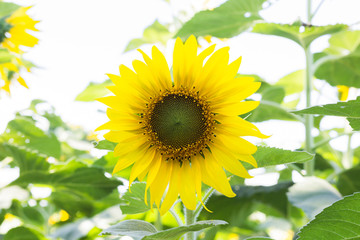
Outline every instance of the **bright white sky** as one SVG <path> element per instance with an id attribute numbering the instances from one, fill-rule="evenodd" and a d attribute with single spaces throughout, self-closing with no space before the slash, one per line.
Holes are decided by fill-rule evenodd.
<path id="1" fill-rule="evenodd" d="M 13 118 L 16 111 L 26 108 L 33 99 L 41 99 L 46 100 L 55 106 L 57 112 L 64 120 L 73 124 L 84 126 L 87 130 L 92 130 L 106 121 L 105 115 L 96 111 L 105 107 L 99 103 L 92 103 L 74 102 L 75 97 L 87 86 L 90 81 L 101 82 L 106 79 L 105 73 L 113 73 L 118 74 L 118 66 L 123 63 L 131 67 L 131 61 L 136 58 L 140 59 L 140 54 L 136 51 L 123 54 L 126 45 L 130 40 L 141 36 L 144 28 L 149 25 L 156 19 L 163 23 L 172 22 L 172 14 L 176 15 L 179 10 L 196 11 L 201 9 L 203 1 L 174 0 L 171 7 L 163 0 L 51 0 L 16 0 L 18 4 L 35 6 L 28 12 L 34 19 L 42 21 L 38 25 L 40 32 L 35 35 L 40 39 L 40 43 L 25 56 L 40 67 L 30 74 L 24 73 L 23 75 L 31 90 L 23 88 L 19 85 L 14 85 L 11 90 L 12 94 L 9 98 L 3 92 L 0 101 L 0 133 L 6 126 L 7 122 Z M 295 70 L 304 68 L 304 56 L 301 48 L 291 41 L 281 38 L 248 33 L 217 45 L 231 45 L 231 58 L 243 56 L 243 62 L 239 72 L 257 74 L 271 82 L 275 82 L 283 76 Z M 359 12 L 360 4 L 357 0 L 326 0 L 314 20 L 313 25 L 321 25 L 341 23 L 352 24 L 360 20 Z M 273 146 L 292 149 L 300 147 L 300 143 L 304 137 L 304 129 L 301 123 L 284 123 L 279 121 L 257 124 L 264 133 L 273 134 L 269 143 Z M 272 7 L 262 12 L 262 16 L 270 21 L 284 23 L 291 23 L 299 18 L 305 19 L 305 0 L 278 0 Z M 315 42 L 312 47 L 314 51 L 322 50 L 327 45 L 327 38 L 323 37 Z M 165 50 L 170 61 L 172 47 L 170 43 Z M 329 88 L 329 95 L 337 96 L 335 88 Z M 340 118 L 336 118 L 334 124 L 343 125 L 344 121 Z M 210 1 L 209 6 L 217 6 L 214 1 Z M 335 102 L 336 98 L 327 99 L 331 102 Z M 321 1 L 315 0 L 314 7 Z"/>

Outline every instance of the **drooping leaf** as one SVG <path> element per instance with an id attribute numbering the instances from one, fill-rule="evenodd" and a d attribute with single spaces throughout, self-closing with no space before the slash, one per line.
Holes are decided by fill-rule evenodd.
<path id="1" fill-rule="evenodd" d="M 105 87 L 110 86 L 114 84 L 109 79 L 101 83 L 97 83 L 91 82 L 89 84 L 84 91 L 83 91 L 74 99 L 77 101 L 83 101 L 85 102 L 94 101 L 98 98 L 102 97 L 110 93 L 110 91 Z"/>
<path id="2" fill-rule="evenodd" d="M 159 42 L 165 44 L 172 37 L 172 33 L 169 31 L 167 27 L 158 22 L 158 20 L 155 20 L 155 22 L 146 28 L 143 33 L 143 37 L 141 38 L 136 38 L 131 40 L 126 47 L 124 51 L 125 52 L 135 49 L 136 49 L 142 45 L 147 44 L 153 44 Z"/>
<path id="3" fill-rule="evenodd" d="M 304 151 L 293 151 L 270 147 L 257 146 L 258 148 L 257 152 L 253 155 L 256 160 L 258 164 L 258 167 L 264 167 L 282 164 L 293 163 L 302 163 L 313 159 L 314 155 Z M 247 165 L 243 164 L 249 169 L 254 168 L 249 165 Z"/>
<path id="4" fill-rule="evenodd" d="M 267 0 L 254 0 L 250 1 L 246 0 L 229 0 L 213 10 L 207 10 L 198 12 L 195 16 L 183 25 L 176 35 L 177 36 L 185 39 L 192 34 L 196 36 L 204 36 L 209 35 L 221 38 L 229 38 L 237 35 L 251 27 L 256 20 L 262 19 L 258 12 L 262 9 L 262 5 Z"/>
<path id="5" fill-rule="evenodd" d="M 346 170 L 339 174 L 338 178 L 337 187 L 343 196 L 352 194 L 355 192 L 360 192 L 360 177 L 359 179 L 360 173 L 360 167 L 359 165 L 347 170 Z"/>
<path id="6" fill-rule="evenodd" d="M 287 38 L 297 43 L 304 48 L 308 48 L 311 42 L 320 37 L 327 34 L 331 34 L 345 30 L 347 26 L 342 24 L 322 26 L 303 26 L 301 23 L 297 22 L 291 25 L 287 24 L 265 23 L 257 23 L 253 28 L 252 32 L 264 34 L 269 35 L 273 35 Z"/>
<path id="7" fill-rule="evenodd" d="M 100 234 L 105 235 L 113 235 L 128 236 L 132 237 L 136 239 L 142 238 L 146 236 L 157 232 L 157 229 L 151 224 L 147 222 L 139 220 L 125 220 L 110 227 L 102 231 Z"/>
<path id="8" fill-rule="evenodd" d="M 352 239 L 360 239 L 360 226 L 359 222 L 360 216 L 360 209 L 359 205 L 360 197 L 360 193 L 355 193 L 354 195 L 348 196 L 336 202 L 330 206 L 325 209 L 319 214 L 311 222 L 301 229 L 298 235 L 300 240 L 327 239 L 335 240 Z"/>
<path id="9" fill-rule="evenodd" d="M 15 145 L 22 146 L 29 149 L 37 151 L 48 156 L 52 156 L 59 159 L 61 152 L 60 143 L 57 138 L 53 133 L 47 133 L 42 130 L 35 125 L 35 121 L 28 117 L 18 116 L 13 120 L 8 123 L 7 128 L 1 136 L 3 140 Z"/>
<path id="10" fill-rule="evenodd" d="M 320 106 L 316 106 L 305 109 L 299 111 L 295 111 L 292 113 L 299 114 L 315 114 L 320 115 L 339 116 L 346 117 L 349 122 L 351 126 L 355 131 L 359 131 L 360 129 L 360 97 L 359 97 L 355 100 L 353 100 L 345 102 L 339 102 L 335 104 L 328 104 Z"/>
<path id="11" fill-rule="evenodd" d="M 47 240 L 47 238 L 42 234 L 34 229 L 29 228 L 21 226 L 19 227 L 14 228 L 10 229 L 6 234 L 5 233 L 4 240 L 25 240 L 23 239 L 30 240 Z"/>
<path id="12" fill-rule="evenodd" d="M 295 184 L 289 188 L 289 192 L 287 194 L 289 200 L 293 205 L 302 209 L 310 219 L 314 217 L 324 209 L 324 208 L 341 199 L 341 194 L 333 187 L 326 181 L 322 179 L 314 177 L 306 177 L 304 180 Z"/>
<path id="13" fill-rule="evenodd" d="M 123 201 L 120 205 L 123 214 L 135 214 L 145 212 L 151 209 L 150 208 L 149 197 L 148 200 L 148 204 L 145 204 L 144 197 L 146 185 L 146 183 L 141 183 L 137 182 L 132 184 L 130 188 L 131 192 L 129 190 L 125 193 L 121 199 Z"/>
<path id="14" fill-rule="evenodd" d="M 228 224 L 227 222 L 219 220 L 208 220 L 206 221 L 199 221 L 193 224 L 186 226 L 182 226 L 165 230 L 149 235 L 145 236 L 142 240 L 164 240 L 162 239 L 173 240 L 177 239 L 180 237 L 184 234 L 190 232 L 195 232 L 211 227 Z"/>
<path id="15" fill-rule="evenodd" d="M 11 183 L 11 185 L 15 185 L 26 186 L 31 183 L 34 184 L 42 184 L 51 186 L 55 188 L 63 188 L 88 194 L 90 196 L 96 199 L 99 199 L 109 194 L 119 185 L 121 185 L 121 181 L 114 179 L 110 179 L 104 176 L 104 169 L 89 167 L 85 167 L 79 164 L 74 167 L 72 164 L 67 164 L 69 165 L 60 170 L 56 171 L 52 173 L 48 173 L 39 171 L 35 171 L 27 172 Z"/>
<path id="16" fill-rule="evenodd" d="M 18 5 L 13 3 L 7 2 L 0 2 L 0 18 L 6 17 L 9 16 L 21 6 Z"/>

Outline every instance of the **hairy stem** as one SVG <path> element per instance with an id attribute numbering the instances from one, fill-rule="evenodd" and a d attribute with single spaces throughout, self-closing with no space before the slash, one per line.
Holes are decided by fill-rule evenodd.
<path id="1" fill-rule="evenodd" d="M 196 222 L 195 217 L 195 212 L 194 210 L 190 210 L 185 207 L 184 206 L 185 214 L 185 225 L 187 226 Z M 187 232 L 184 239 L 187 240 L 195 240 L 195 233 L 193 232 Z"/>

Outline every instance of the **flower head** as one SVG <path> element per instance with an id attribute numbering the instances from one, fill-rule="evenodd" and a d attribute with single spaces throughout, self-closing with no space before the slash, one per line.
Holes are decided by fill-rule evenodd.
<path id="1" fill-rule="evenodd" d="M 154 45 L 151 58 L 140 50 L 145 62 L 137 60 L 133 61 L 134 71 L 121 64 L 120 68 L 120 76 L 108 74 L 115 85 L 108 88 L 115 94 L 98 100 L 109 106 L 107 113 L 110 120 L 96 130 L 111 130 L 103 136 L 110 141 L 118 143 L 113 152 L 119 159 L 113 171 L 115 173 L 132 165 L 130 184 L 137 178 L 141 181 L 147 176 L 146 189 L 150 188 L 150 203 L 158 206 L 162 214 L 168 210 L 179 196 L 188 209 L 196 209 L 196 196 L 201 202 L 201 186 L 203 182 L 229 197 L 235 197 L 224 170 L 245 178 L 251 177 L 240 161 L 244 161 L 256 167 L 256 162 L 252 155 L 257 150 L 256 146 L 240 137 L 245 136 L 267 137 L 260 132 L 257 127 L 238 116 L 257 108 L 259 101 L 242 101 L 260 88 L 260 83 L 249 77 L 235 78 L 241 61 L 241 57 L 229 64 L 229 47 L 222 48 L 213 53 L 215 47 L 211 46 L 197 55 L 197 40 L 193 35 L 184 44 L 179 37 L 176 41 L 173 56 L 173 80 L 167 63 L 162 53 Z M 204 59 L 211 55 L 205 64 Z"/>

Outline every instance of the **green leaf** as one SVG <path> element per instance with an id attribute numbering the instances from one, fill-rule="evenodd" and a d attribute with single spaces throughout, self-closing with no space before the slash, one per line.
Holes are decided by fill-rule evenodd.
<path id="1" fill-rule="evenodd" d="M 329 42 L 330 47 L 326 49 L 325 52 L 330 54 L 333 55 L 343 55 L 341 56 L 347 55 L 350 53 L 355 52 L 360 44 L 360 31 L 358 30 L 356 31 L 343 31 L 335 34 L 330 37 Z"/>
<path id="2" fill-rule="evenodd" d="M 193 224 L 186 226 L 182 226 L 161 231 L 158 232 L 150 235 L 145 236 L 142 240 L 164 240 L 162 239 L 173 240 L 177 239 L 180 237 L 184 234 L 190 232 L 196 232 L 207 228 L 216 226 L 220 225 L 224 225 L 228 223 L 227 222 L 219 220 L 208 220 L 206 221 L 199 221 Z"/>
<path id="3" fill-rule="evenodd" d="M 274 239 L 267 237 L 251 237 L 249 238 L 244 239 L 247 240 L 262 240 L 267 239 L 270 240 L 268 239 L 272 240 Z"/>
<path id="4" fill-rule="evenodd" d="M 267 101 L 271 101 L 280 104 L 283 100 L 285 96 L 285 92 L 284 87 L 280 86 L 272 86 L 265 89 L 265 90 L 261 92 L 262 97 L 262 101 L 266 100 Z"/>
<path id="5" fill-rule="evenodd" d="M 307 177 L 302 181 L 297 183 L 290 187 L 287 195 L 289 200 L 293 205 L 302 209 L 310 219 L 311 219 L 325 208 L 341 198 L 341 194 L 331 185 L 326 181 L 322 179 L 314 177 Z"/>
<path id="6" fill-rule="evenodd" d="M 292 95 L 290 94 L 300 93 L 303 91 L 304 85 L 305 71 L 302 69 L 293 72 L 283 77 L 277 82 L 275 86 L 281 86 L 285 88 L 286 95 Z"/>
<path id="7" fill-rule="evenodd" d="M 360 197 L 360 193 L 355 193 L 355 194 L 338 201 L 333 204 L 325 209 L 319 214 L 313 220 L 300 230 L 298 235 L 300 240 L 327 239 L 335 240 L 352 239 L 360 239 L 360 226 L 359 222 L 360 216 L 360 209 L 359 205 Z"/>
<path id="8" fill-rule="evenodd" d="M 155 22 L 146 28 L 143 33 L 143 37 L 141 38 L 132 39 L 128 44 L 125 49 L 124 52 L 126 52 L 137 48 L 144 44 L 153 44 L 159 42 L 163 44 L 167 44 L 165 43 L 172 37 L 172 33 L 170 32 L 169 31 L 167 27 L 159 23 L 156 19 Z"/>
<path id="9" fill-rule="evenodd" d="M 265 100 L 261 100 L 259 106 L 254 110 L 251 113 L 247 120 L 251 122 L 261 122 L 273 119 L 294 121 L 298 120 L 297 116 L 291 113 L 285 108 L 278 103 L 271 101 Z"/>
<path id="10" fill-rule="evenodd" d="M 276 148 L 271 147 L 257 146 L 258 149 L 256 153 L 253 155 L 257 162 L 259 168 L 260 167 L 265 167 L 282 164 L 295 163 L 302 163 L 313 159 L 314 155 L 304 151 L 295 151 L 287 150 Z M 253 167 L 247 164 L 245 165 L 244 163 L 244 165 L 248 169 L 252 169 Z"/>
<path id="11" fill-rule="evenodd" d="M 339 24 L 335 25 L 319 26 L 302 26 L 302 24 L 298 22 L 291 25 L 287 24 L 265 23 L 257 23 L 253 28 L 252 32 L 264 34 L 269 35 L 273 35 L 287 38 L 294 41 L 304 48 L 308 48 L 311 42 L 320 37 L 327 34 L 332 34 L 347 29 L 347 25 Z"/>
<path id="12" fill-rule="evenodd" d="M 246 0 L 229 0 L 213 10 L 207 10 L 198 12 L 195 16 L 183 25 L 176 35 L 178 37 L 187 38 L 191 35 L 200 36 L 204 36 L 209 35 L 221 38 L 229 38 L 237 35 L 251 27 L 256 20 L 262 19 L 258 13 L 262 8 L 263 3 L 267 0 L 254 0 L 250 1 Z"/>
<path id="13" fill-rule="evenodd" d="M 46 240 L 47 238 L 39 232 L 33 229 L 21 226 L 21 227 L 12 228 L 5 234 L 4 239 L 5 240 Z"/>
<path id="14" fill-rule="evenodd" d="M 0 49 L 0 64 L 11 62 L 12 57 L 13 57 L 9 51 L 7 50 L 9 49 L 1 48 Z M 1 1 L 0 4 L 2 3 Z"/>
<path id="15" fill-rule="evenodd" d="M 120 208 L 123 214 L 134 214 L 146 212 L 151 209 L 150 208 L 149 197 L 148 200 L 148 204 L 146 205 L 144 200 L 144 196 L 146 187 L 146 183 L 142 183 L 136 182 L 138 183 L 133 183 L 130 188 L 131 192 L 129 190 L 125 193 L 121 199 L 124 202 L 120 204 Z"/>
<path id="16" fill-rule="evenodd" d="M 20 6 L 16 4 L 7 2 L 0 2 L 0 18 L 6 17 L 10 15 L 19 8 L 20 8 Z"/>
<path id="17" fill-rule="evenodd" d="M 52 156 L 59 159 L 61 152 L 60 143 L 57 138 L 53 133 L 46 133 L 35 125 L 35 121 L 29 117 L 17 116 L 15 119 L 9 122 L 7 128 L 4 133 L 0 136 L 3 140 L 16 145 L 23 146 L 29 149 L 37 151 L 48 156 Z"/>
<path id="18" fill-rule="evenodd" d="M 349 122 L 351 126 L 355 131 L 359 131 L 360 129 L 360 98 L 359 96 L 356 100 L 352 100 L 347 102 L 339 102 L 335 104 L 329 104 L 320 106 L 316 106 L 305 109 L 299 111 L 295 111 L 292 113 L 299 114 L 316 114 L 320 115 L 339 116 L 346 117 Z"/>
<path id="19" fill-rule="evenodd" d="M 360 173 L 360 167 L 359 165 L 344 171 L 338 175 L 338 181 L 336 185 L 342 195 L 349 195 L 354 193 L 355 192 L 360 192 L 360 177 L 359 179 Z"/>
<path id="20" fill-rule="evenodd" d="M 34 171 L 46 171 L 48 170 L 50 165 L 46 160 L 46 156 L 37 154 L 38 153 L 32 152 L 31 152 L 23 148 L 18 147 L 0 143 L 9 154 L 9 155 L 13 157 L 13 158 L 20 170 L 20 175 L 22 175 L 27 172 Z"/>
<path id="21" fill-rule="evenodd" d="M 101 83 L 97 83 L 91 82 L 89 84 L 84 91 L 83 91 L 74 99 L 77 101 L 83 101 L 85 102 L 94 101 L 98 98 L 102 97 L 110 93 L 110 91 L 105 87 L 110 86 L 114 84 L 109 79 Z"/>
<path id="22" fill-rule="evenodd" d="M 114 235 L 129 236 L 135 238 L 142 238 L 146 236 L 157 232 L 157 229 L 151 224 L 147 222 L 140 220 L 125 220 L 110 227 L 104 230 L 99 234 L 104 235 Z"/>
<path id="23" fill-rule="evenodd" d="M 45 222 L 45 219 L 41 212 L 42 209 L 39 209 L 39 206 L 32 207 L 28 206 L 23 207 L 20 201 L 16 200 L 14 200 L 9 210 L 10 213 L 16 216 L 17 216 L 23 221 L 29 224 L 30 223 L 35 226 L 39 227 L 46 223 L 47 223 L 47 218 Z"/>
<path id="24" fill-rule="evenodd" d="M 95 146 L 95 148 L 103 150 L 108 150 L 113 151 L 117 144 L 118 143 L 111 142 L 107 140 L 102 140 L 98 142 L 97 142 Z"/>
<path id="25" fill-rule="evenodd" d="M 55 188 L 63 188 L 85 193 L 94 198 L 99 199 L 109 194 L 119 185 L 121 185 L 121 181 L 114 179 L 110 179 L 104 176 L 104 169 L 97 168 L 76 166 L 75 168 L 72 164 L 67 164 L 69 165 L 60 170 L 56 171 L 52 173 L 48 173 L 37 171 L 27 172 L 11 183 L 11 185 L 18 185 L 26 187 L 29 183 L 36 184 L 40 184 L 49 185 Z"/>
<path id="26" fill-rule="evenodd" d="M 268 207 L 275 209 L 277 214 L 283 217 L 288 214 L 287 202 L 288 204 L 286 193 L 289 187 L 293 185 L 293 182 L 282 182 L 272 186 L 252 186 L 238 185 L 232 186 L 233 190 L 237 196 L 233 198 L 229 198 L 221 194 L 215 194 L 210 198 L 206 204 L 207 207 L 214 212 L 212 213 L 203 210 L 200 216 L 203 219 L 214 218 L 224 220 L 228 222 L 233 226 L 243 226 L 246 220 L 250 214 L 259 209 L 259 203 L 263 204 Z"/>

